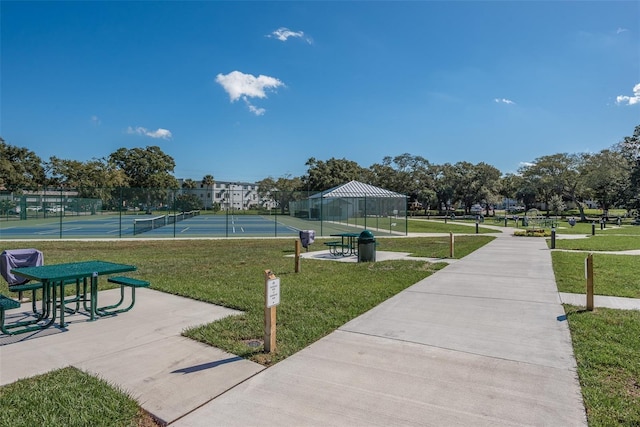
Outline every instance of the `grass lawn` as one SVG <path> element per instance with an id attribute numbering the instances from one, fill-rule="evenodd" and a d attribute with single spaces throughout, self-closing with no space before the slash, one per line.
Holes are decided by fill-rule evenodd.
<path id="1" fill-rule="evenodd" d="M 475 220 L 449 220 L 445 223 L 443 219 L 425 220 L 427 219 L 413 219 L 409 218 L 408 223 L 408 232 L 435 233 L 447 233 L 451 232 L 455 234 L 461 233 L 464 234 L 471 234 L 475 233 Z M 494 233 L 501 232 L 496 230 L 484 227 L 480 223 L 478 229 L 479 233 Z M 495 225 L 492 223 L 488 223 L 486 224 Z M 460 224 L 465 222 L 468 224 Z"/>
<path id="2" fill-rule="evenodd" d="M 584 251 L 586 252 L 570 252 L 552 251 L 553 267 L 559 292 L 580 293 L 586 293 L 586 280 L 584 276 L 584 263 L 588 252 L 593 253 L 594 265 L 594 293 L 600 295 L 640 298 L 640 256 L 599 253 L 597 251 L 620 251 L 640 249 L 640 240 L 637 236 L 619 235 L 598 235 L 580 239 L 556 239 L 556 249 L 563 249 Z"/>
<path id="3" fill-rule="evenodd" d="M 601 230 L 599 222 L 595 224 L 595 235 L 625 235 L 640 236 L 640 226 L 632 225 L 623 225 L 619 227 L 615 225 L 615 222 L 609 222 L 605 228 Z M 566 220 L 560 220 L 558 225 L 557 232 L 559 234 L 573 234 L 592 235 L 593 227 L 592 223 L 576 223 L 574 227 L 571 227 Z"/>
<path id="4" fill-rule="evenodd" d="M 0 388 L 0 426 L 23 427 L 35 426 L 102 427 L 154 426 L 156 424 L 138 406 L 137 402 L 118 389 L 101 380 L 74 368 L 68 367 L 31 378 L 21 380 Z"/>
<path id="5" fill-rule="evenodd" d="M 556 239 L 556 249 L 580 250 L 587 251 L 617 251 L 636 250 L 640 249 L 640 240 L 638 236 L 628 235 L 612 235 L 599 234 L 580 239 Z M 550 240 L 547 240 L 548 245 L 550 245 Z"/>
<path id="6" fill-rule="evenodd" d="M 594 271 L 594 291 L 595 295 L 601 295 L 636 298 L 640 298 L 640 257 L 629 255 L 614 255 L 593 253 Z M 587 253 L 552 251 L 553 267 L 559 292 L 586 294 L 586 282 L 584 268 Z"/>
<path id="7" fill-rule="evenodd" d="M 573 306 L 565 306 L 570 329 L 589 426 L 640 426 L 640 338 L 640 311 L 599 308 L 589 312 Z"/>

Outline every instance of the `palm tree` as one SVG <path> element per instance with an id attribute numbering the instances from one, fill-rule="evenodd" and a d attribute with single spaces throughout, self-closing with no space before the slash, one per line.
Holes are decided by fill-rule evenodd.
<path id="1" fill-rule="evenodd" d="M 182 188 L 188 190 L 195 189 L 197 184 L 196 183 L 193 179 L 186 179 L 183 181 Z"/>
<path id="2" fill-rule="evenodd" d="M 203 177 L 202 182 L 207 188 L 208 192 L 207 193 L 207 198 L 210 203 L 206 203 L 205 202 L 205 207 L 209 204 L 211 207 L 213 198 L 211 193 L 211 189 L 213 186 L 215 182 L 213 175 L 209 174 L 208 174 Z"/>

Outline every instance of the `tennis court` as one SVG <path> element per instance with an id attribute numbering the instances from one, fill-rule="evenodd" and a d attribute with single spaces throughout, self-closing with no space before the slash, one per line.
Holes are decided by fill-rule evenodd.
<path id="1" fill-rule="evenodd" d="M 297 236 L 300 229 L 291 224 L 282 223 L 279 219 L 287 220 L 287 216 L 277 217 L 254 215 L 200 215 L 179 219 L 173 218 L 169 215 L 121 215 L 109 214 L 65 217 L 61 218 L 6 221 L 0 222 L 0 239 L 8 239 L 105 238 L 204 237 L 242 237 Z"/>

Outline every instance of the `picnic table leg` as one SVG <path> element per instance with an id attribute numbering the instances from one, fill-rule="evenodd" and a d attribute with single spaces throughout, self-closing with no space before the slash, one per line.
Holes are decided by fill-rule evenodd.
<path id="1" fill-rule="evenodd" d="M 64 320 L 65 308 L 65 298 L 64 285 L 64 281 L 60 281 L 59 283 L 60 289 L 60 326 L 64 328 L 66 325 Z M 54 284 L 54 289 L 56 285 L 57 284 Z"/>
<path id="2" fill-rule="evenodd" d="M 94 274 L 91 278 L 91 304 L 90 317 L 90 321 L 94 321 L 96 317 L 97 309 L 96 311 L 97 306 L 97 302 L 98 280 L 98 276 Z"/>

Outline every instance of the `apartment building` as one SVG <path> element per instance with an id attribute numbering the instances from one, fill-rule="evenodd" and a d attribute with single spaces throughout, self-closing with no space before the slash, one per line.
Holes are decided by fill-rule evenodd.
<path id="1" fill-rule="evenodd" d="M 204 208 L 209 209 L 216 205 L 222 210 L 246 210 L 260 206 L 260 198 L 258 194 L 258 187 L 256 183 L 224 181 L 217 181 L 211 186 L 207 186 L 201 181 L 195 181 L 196 185 L 195 188 L 183 188 L 184 179 L 178 179 L 181 190 L 184 194 L 193 194 L 200 198 Z"/>

